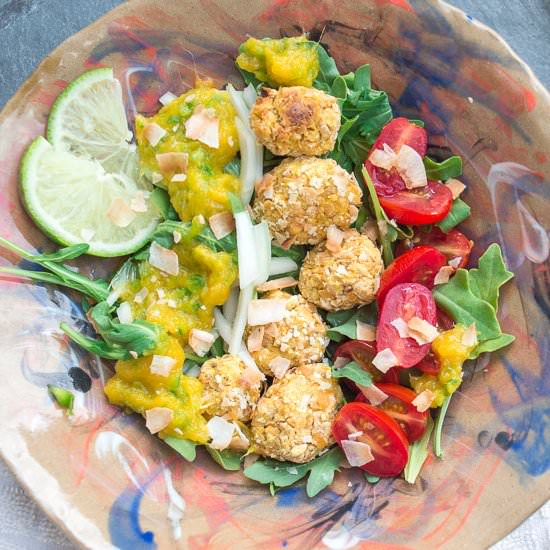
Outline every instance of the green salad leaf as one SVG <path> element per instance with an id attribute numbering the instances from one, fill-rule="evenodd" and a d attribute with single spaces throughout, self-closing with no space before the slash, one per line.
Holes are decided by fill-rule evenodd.
<path id="1" fill-rule="evenodd" d="M 458 198 L 454 200 L 450 211 L 445 218 L 436 224 L 445 234 L 468 218 L 470 216 L 471 210 L 470 206 L 461 199 Z"/>
<path id="2" fill-rule="evenodd" d="M 169 436 L 164 439 L 164 442 L 177 452 L 186 460 L 190 462 L 194 461 L 196 457 L 196 450 L 197 444 L 189 440 L 172 437 Z"/>
<path id="3" fill-rule="evenodd" d="M 70 390 L 49 384 L 47 386 L 48 391 L 58 404 L 61 407 L 66 410 L 69 415 L 73 414 L 72 413 L 74 401 L 74 395 Z"/>
<path id="4" fill-rule="evenodd" d="M 120 348 L 114 348 L 106 343 L 105 341 L 88 337 L 77 330 L 72 328 L 67 323 L 63 322 L 60 325 L 60 329 L 75 343 L 90 353 L 106 359 L 114 360 L 129 359 L 131 356 L 127 350 Z"/>
<path id="5" fill-rule="evenodd" d="M 426 429 L 421 439 L 409 445 L 409 458 L 404 470 L 404 477 L 407 482 L 411 484 L 414 484 L 429 454 L 429 440 L 434 427 L 434 424 L 431 416 L 428 416 L 428 421 Z"/>
<path id="6" fill-rule="evenodd" d="M 244 455 L 240 453 L 228 449 L 221 451 L 214 449 L 208 446 L 205 447 L 207 451 L 215 462 L 226 470 L 231 471 L 236 471 L 240 470 L 241 460 Z"/>
<path id="7" fill-rule="evenodd" d="M 197 241 L 207 246 L 215 252 L 223 252 L 232 253 L 237 251 L 237 240 L 235 231 L 218 240 L 215 236 L 210 227 L 206 226 L 196 238 Z"/>
<path id="8" fill-rule="evenodd" d="M 372 376 L 357 363 L 355 361 L 351 361 L 342 367 L 338 368 L 331 367 L 331 373 L 333 378 L 346 378 L 361 386 L 367 387 L 371 386 L 373 381 Z"/>
<path id="9" fill-rule="evenodd" d="M 315 88 L 320 89 L 328 93 L 334 81 L 339 75 L 335 60 L 330 56 L 322 45 L 318 44 L 317 48 L 319 60 L 319 72 L 313 85 Z"/>
<path id="10" fill-rule="evenodd" d="M 498 337 L 488 340 L 481 342 L 472 352 L 469 357 L 471 359 L 475 359 L 483 353 L 488 352 L 493 352 L 505 347 L 509 345 L 515 341 L 515 336 L 505 333 L 501 333 Z"/>
<path id="11" fill-rule="evenodd" d="M 319 457 L 305 464 L 298 464 L 287 462 L 281 462 L 269 459 L 259 460 L 244 470 L 245 476 L 260 483 L 270 485 L 274 489 L 289 486 L 302 479 L 309 473 L 309 478 L 306 487 L 307 496 L 313 497 L 333 482 L 335 472 L 339 470 L 340 464 L 343 458 L 343 454 L 338 447 L 334 447 Z"/>
<path id="12" fill-rule="evenodd" d="M 166 220 L 171 220 L 175 221 L 179 220 L 179 217 L 172 205 L 170 199 L 168 192 L 164 189 L 157 187 L 150 193 L 150 199 L 159 211 L 162 217 Z"/>
<path id="13" fill-rule="evenodd" d="M 327 321 L 330 326 L 327 334 L 330 339 L 337 342 L 341 341 L 346 337 L 350 339 L 357 339 L 357 320 L 369 324 L 375 325 L 377 320 L 377 313 L 376 306 L 373 302 L 373 304 L 359 308 L 328 313 L 326 317 Z"/>
<path id="14" fill-rule="evenodd" d="M 462 173 L 462 159 L 458 156 L 452 156 L 439 163 L 433 160 L 428 157 L 424 157 L 423 161 L 426 169 L 426 174 L 428 179 L 438 181 L 438 180 L 445 181 L 450 179 L 459 177 Z"/>

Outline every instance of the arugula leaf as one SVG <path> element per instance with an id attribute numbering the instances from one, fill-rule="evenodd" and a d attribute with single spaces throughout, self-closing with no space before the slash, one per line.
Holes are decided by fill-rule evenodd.
<path id="1" fill-rule="evenodd" d="M 307 494 L 311 497 L 315 496 L 332 482 L 335 471 L 339 470 L 340 463 L 343 458 L 343 454 L 338 447 L 334 447 L 326 453 L 315 459 L 305 464 L 298 464 L 287 462 L 281 462 L 269 459 L 256 461 L 255 463 L 245 469 L 243 473 L 247 477 L 263 484 L 268 484 L 274 488 L 287 487 L 300 480 L 309 473 L 313 478 L 306 487 Z"/>
<path id="2" fill-rule="evenodd" d="M 236 251 L 237 245 L 236 233 L 235 231 L 218 240 L 215 236 L 210 227 L 206 226 L 196 238 L 197 241 L 207 246 L 212 250 L 216 252 L 224 252 L 231 253 Z"/>
<path id="3" fill-rule="evenodd" d="M 469 272 L 464 269 L 459 269 L 449 282 L 436 287 L 433 292 L 436 303 L 457 322 L 465 326 L 469 326 L 474 322 L 480 341 L 488 340 L 499 337 L 501 332 L 494 308 L 487 302 L 475 295 L 472 291 L 470 284 Z"/>
<path id="4" fill-rule="evenodd" d="M 60 407 L 67 410 L 68 414 L 70 415 L 72 414 L 74 399 L 74 394 L 67 389 L 48 384 L 47 387 L 49 393 L 53 397 Z"/>
<path id="5" fill-rule="evenodd" d="M 375 324 L 377 317 L 376 307 L 373 303 L 372 305 L 366 306 L 356 309 L 346 310 L 327 314 L 327 321 L 331 327 L 328 331 L 329 338 L 334 341 L 339 342 L 343 340 L 343 336 L 353 339 L 357 339 L 357 320 L 370 324 Z"/>
<path id="6" fill-rule="evenodd" d="M 515 341 L 515 336 L 505 333 L 501 333 L 498 337 L 488 340 L 482 342 L 470 353 L 469 359 L 475 359 L 483 353 L 488 352 L 493 352 L 498 350 L 509 345 Z"/>
<path id="7" fill-rule="evenodd" d="M 150 198 L 152 202 L 156 207 L 159 211 L 162 217 L 166 220 L 171 220 L 175 221 L 179 220 L 179 217 L 172 205 L 170 199 L 168 192 L 161 188 L 157 187 L 150 193 Z"/>
<path id="8" fill-rule="evenodd" d="M 196 457 L 196 448 L 197 444 L 189 440 L 172 437 L 165 437 L 164 442 L 177 452 L 186 460 L 190 462 L 194 461 Z"/>
<path id="9" fill-rule="evenodd" d="M 434 424 L 431 416 L 428 416 L 428 421 L 426 430 L 421 439 L 409 445 L 409 458 L 404 470 L 404 477 L 407 482 L 411 484 L 414 484 L 429 453 L 428 448 L 429 440 L 434 427 Z"/>
<path id="10" fill-rule="evenodd" d="M 454 200 L 450 211 L 445 218 L 436 224 L 442 231 L 446 233 L 462 222 L 470 216 L 471 208 L 462 199 L 458 198 Z"/>
<path id="11" fill-rule="evenodd" d="M 224 347 L 224 342 L 222 338 L 218 337 L 215 341 L 210 350 L 209 354 L 213 357 L 220 357 L 224 355 L 225 354 Z"/>
<path id="12" fill-rule="evenodd" d="M 424 157 L 423 161 L 426 169 L 426 174 L 429 180 L 437 180 L 446 181 L 452 178 L 459 177 L 462 173 L 462 159 L 458 156 L 452 156 L 439 163 L 433 160 L 428 157 Z"/>
<path id="13" fill-rule="evenodd" d="M 491 304 L 497 312 L 498 308 L 499 291 L 500 287 L 513 278 L 514 274 L 507 270 L 504 262 L 501 249 L 497 243 L 491 244 L 480 258 L 478 264 L 478 268 L 470 269 L 470 285 L 473 293 L 480 298 Z"/>
<path id="14" fill-rule="evenodd" d="M 221 451 L 212 448 L 208 446 L 205 447 L 207 451 L 215 462 L 221 466 L 226 470 L 231 471 L 236 471 L 240 470 L 241 461 L 243 454 L 228 449 Z"/>
<path id="15" fill-rule="evenodd" d="M 63 322 L 60 325 L 60 329 L 74 342 L 84 349 L 93 354 L 106 359 L 114 360 L 129 359 L 130 357 L 128 351 L 121 348 L 114 348 L 102 340 L 93 339 L 86 336 L 71 327 L 67 323 Z"/>
<path id="16" fill-rule="evenodd" d="M 441 458 L 443 454 L 441 444 L 441 439 L 443 423 L 449 406 L 452 395 L 449 395 L 444 401 L 439 411 L 438 416 L 435 423 L 435 427 L 433 443 L 434 454 L 439 458 Z"/>
<path id="17" fill-rule="evenodd" d="M 55 252 L 46 254 L 41 254 L 40 257 L 41 262 L 47 261 L 56 263 L 61 262 L 68 260 L 74 259 L 86 253 L 89 249 L 89 245 L 85 243 L 83 243 L 61 248 Z"/>
<path id="18" fill-rule="evenodd" d="M 328 92 L 330 89 L 334 80 L 339 76 L 339 72 L 337 68 L 335 60 L 330 56 L 322 45 L 317 44 L 317 48 L 319 60 L 319 72 L 316 79 L 313 83 L 313 87 Z"/>
<path id="19" fill-rule="evenodd" d="M 260 80 L 252 73 L 243 69 L 242 69 L 237 65 L 236 65 L 246 85 L 251 84 L 257 89 L 262 86 L 266 84 L 266 83 Z"/>
<path id="20" fill-rule="evenodd" d="M 331 367 L 331 374 L 333 378 L 346 378 L 354 382 L 359 386 L 370 387 L 373 381 L 372 376 L 358 364 L 353 360 L 342 367 L 338 368 Z"/>

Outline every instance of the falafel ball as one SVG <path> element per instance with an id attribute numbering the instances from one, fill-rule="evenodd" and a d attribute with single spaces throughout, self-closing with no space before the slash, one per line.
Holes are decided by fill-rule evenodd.
<path id="1" fill-rule="evenodd" d="M 321 243 L 308 253 L 301 267 L 299 278 L 299 290 L 308 301 L 325 310 L 331 311 L 344 310 L 371 303 L 375 298 L 383 268 L 381 253 L 372 240 L 354 230 L 348 230 L 345 234 L 339 250 L 335 252 L 327 251 L 326 242 Z"/>
<path id="2" fill-rule="evenodd" d="M 325 239 L 328 227 L 333 224 L 344 231 L 356 220 L 361 202 L 362 192 L 354 176 L 348 173 L 332 159 L 321 159 L 309 157 L 302 157 L 295 159 L 285 159 L 281 164 L 265 175 L 256 187 L 256 196 L 253 209 L 256 218 L 266 220 L 274 239 L 281 245 L 298 244 L 317 244 Z"/>
<path id="3" fill-rule="evenodd" d="M 341 115 L 336 98 L 320 90 L 299 86 L 291 86 L 278 89 L 263 88 L 261 96 L 257 100 L 250 113 L 250 123 L 258 141 L 276 155 L 297 157 L 302 155 L 319 156 L 331 151 L 334 147 L 340 125 Z"/>
<path id="4" fill-rule="evenodd" d="M 314 458 L 332 444 L 331 427 L 339 407 L 343 404 L 343 394 L 337 382 L 331 375 L 330 367 L 321 363 L 300 366 L 289 372 L 280 380 L 275 382 L 259 401 L 252 417 L 252 448 L 255 453 L 283 461 L 289 461 L 297 463 L 305 463 Z"/>
<path id="5" fill-rule="evenodd" d="M 277 377 L 277 362 L 282 363 L 282 369 L 295 367 L 301 364 L 315 363 L 321 360 L 329 341 L 327 334 L 327 328 L 314 305 L 310 304 L 300 295 L 293 295 L 282 291 L 278 290 L 267 293 L 263 298 L 268 299 L 286 300 L 286 309 L 288 313 L 282 320 L 258 327 L 247 327 L 245 335 L 246 341 L 254 330 L 260 330 L 262 335 L 259 349 L 250 351 L 258 367 L 267 375 Z"/>
<path id="6" fill-rule="evenodd" d="M 199 376 L 199 380 L 203 384 L 202 409 L 205 415 L 209 417 L 218 416 L 234 421 L 248 422 L 260 397 L 261 387 L 261 382 L 251 385 L 244 383 L 242 379 L 246 366 L 242 360 L 237 356 L 227 354 L 223 356 L 210 359 L 202 365 Z"/>

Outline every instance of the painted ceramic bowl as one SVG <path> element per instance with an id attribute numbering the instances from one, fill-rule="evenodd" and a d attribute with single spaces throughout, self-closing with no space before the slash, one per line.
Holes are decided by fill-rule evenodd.
<path id="1" fill-rule="evenodd" d="M 230 0 L 178 0 L 159 2 L 136 0 L 123 5 L 66 42 L 48 57 L 4 109 L 0 118 L 1 234 L 25 247 L 52 247 L 23 212 L 17 193 L 18 160 L 30 139 L 43 132 L 50 104 L 71 78 L 94 66 L 112 66 L 123 85 L 129 117 L 158 110 L 158 97 L 168 90 L 181 94 L 199 76 L 210 76 L 217 83 L 241 83 L 232 63 L 237 46 L 249 33 L 258 36 L 294 35 L 306 31 L 325 44 L 344 72 L 371 62 L 375 85 L 388 91 L 397 113 L 425 120 L 432 139 L 432 152 L 461 154 L 465 161 L 466 198 L 475 212 L 465 230 L 475 242 L 474 259 L 490 242 L 500 242 L 516 279 L 505 290 L 499 315 L 504 330 L 517 336 L 516 343 L 504 353 L 482 358 L 468 367 L 465 382 L 451 405 L 444 437 L 444 461 L 431 458 L 416 486 L 389 479 L 370 486 L 359 472 L 340 472 L 331 488 L 310 500 L 301 485 L 270 496 L 266 488 L 245 480 L 240 474 L 224 472 L 203 455 L 190 465 L 145 431 L 141 418 L 125 415 L 107 404 L 101 389 L 111 367 L 69 344 L 57 327 L 63 319 L 84 328 L 87 321 L 74 297 L 57 289 L 3 279 L 0 286 L 1 332 L 0 447 L 3 455 L 38 503 L 83 546 L 141 549 L 164 548 L 353 548 L 482 548 L 499 539 L 550 497 L 549 247 L 547 229 L 550 225 L 549 96 L 527 68 L 495 34 L 437 0 L 410 3 L 406 0 L 261 0 L 243 3 Z M 44 386 L 49 383 L 72 387 L 91 414 L 72 426 L 51 401 Z M 99 274 L 113 268 L 113 263 L 81 262 L 80 268 Z M 1 263 L 15 263 L 20 260 L 7 254 Z"/>

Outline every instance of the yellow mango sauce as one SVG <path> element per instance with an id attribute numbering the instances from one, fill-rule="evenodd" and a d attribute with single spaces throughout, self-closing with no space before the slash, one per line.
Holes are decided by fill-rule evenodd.
<path id="1" fill-rule="evenodd" d="M 463 375 L 462 366 L 477 344 L 468 346 L 463 343 L 462 338 L 467 329 L 461 325 L 457 325 L 451 329 L 443 332 L 432 342 L 432 350 L 441 365 L 438 375 L 424 374 L 418 377 L 411 376 L 410 381 L 413 388 L 418 394 L 425 390 L 433 391 L 435 397 L 431 405 L 432 408 L 440 407 L 448 396 L 453 394 L 461 384 Z"/>
<path id="2" fill-rule="evenodd" d="M 206 82 L 199 82 L 196 88 L 190 90 L 161 109 L 155 116 L 148 118 L 141 116 L 136 117 L 135 129 L 142 172 L 150 180 L 168 190 L 172 204 L 182 221 L 188 221 L 200 214 L 207 218 L 217 213 L 230 211 L 228 192 L 239 194 L 240 180 L 234 175 L 225 173 L 224 168 L 236 155 L 239 149 L 239 144 L 235 122 L 236 112 L 230 100 L 227 92 L 213 88 Z M 219 148 L 212 148 L 197 140 L 185 138 L 185 123 L 199 105 L 214 110 L 219 123 Z M 164 173 L 160 171 L 156 157 L 157 153 L 181 152 L 189 154 L 189 158 L 185 181 L 171 182 L 174 172 Z M 168 132 L 154 148 L 143 135 L 144 128 L 150 123 L 155 123 Z"/>
<path id="3" fill-rule="evenodd" d="M 239 54 L 236 60 L 237 65 L 242 69 L 253 74 L 258 79 L 265 82 L 274 87 L 285 86 L 300 86 L 311 87 L 319 71 L 319 61 L 317 49 L 317 45 L 307 40 L 305 36 L 288 38 L 259 40 L 251 37 L 241 45 Z"/>

